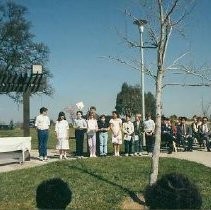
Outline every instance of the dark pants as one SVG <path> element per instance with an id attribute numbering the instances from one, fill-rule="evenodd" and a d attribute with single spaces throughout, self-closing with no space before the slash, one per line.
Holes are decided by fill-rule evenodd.
<path id="1" fill-rule="evenodd" d="M 134 143 L 134 152 L 136 153 L 143 152 L 143 137 L 140 135 L 138 140 L 135 140 Z"/>
<path id="2" fill-rule="evenodd" d="M 186 137 L 188 138 L 182 137 L 181 140 L 182 140 L 182 144 L 184 148 L 185 151 L 192 151 L 193 137 Z"/>
<path id="3" fill-rule="evenodd" d="M 39 130 L 38 128 L 38 145 L 39 155 L 40 157 L 44 157 L 47 156 L 47 148 L 48 134 L 48 130 Z"/>
<path id="4" fill-rule="evenodd" d="M 146 143 L 146 150 L 148 153 L 152 153 L 154 148 L 154 140 L 155 142 L 154 137 L 153 135 L 146 135 L 145 133 Z"/>
<path id="5" fill-rule="evenodd" d="M 83 156 L 83 151 L 84 137 L 84 130 L 75 130 L 76 147 L 76 156 Z"/>
<path id="6" fill-rule="evenodd" d="M 203 134 L 202 137 L 202 143 L 203 141 L 206 145 L 207 151 L 210 151 L 211 147 L 211 143 L 210 138 L 208 134 Z"/>
<path id="7" fill-rule="evenodd" d="M 161 140 L 162 144 L 166 144 L 168 148 L 168 152 L 170 153 L 173 152 L 173 144 L 174 138 L 171 134 L 167 133 L 163 133 L 161 136 Z"/>
<path id="8" fill-rule="evenodd" d="M 128 154 L 132 154 L 133 153 L 132 148 L 133 143 L 132 140 L 128 141 L 129 140 L 124 140 L 125 148 L 125 153 Z"/>

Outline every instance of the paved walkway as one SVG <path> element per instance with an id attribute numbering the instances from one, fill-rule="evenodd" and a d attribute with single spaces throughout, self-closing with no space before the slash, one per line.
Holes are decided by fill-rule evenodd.
<path id="1" fill-rule="evenodd" d="M 5 172 L 9 171 L 18 170 L 20 169 L 34 167 L 50 163 L 50 162 L 59 161 L 61 161 L 57 158 L 59 158 L 58 153 L 56 150 L 48 150 L 49 160 L 47 161 L 40 161 L 37 159 L 38 155 L 38 154 L 37 150 L 32 150 L 31 153 L 31 160 L 29 161 L 25 161 L 24 164 L 20 164 L 17 162 L 4 162 L 8 160 L 5 160 L 3 163 L 0 159 L 0 172 Z M 201 151 L 194 150 L 193 152 L 179 152 L 170 154 L 170 155 L 165 153 L 161 153 L 160 157 L 169 157 L 183 159 L 200 163 L 208 167 L 211 167 L 211 152 Z M 71 158 L 70 156 L 70 159 L 74 159 L 76 158 Z"/>

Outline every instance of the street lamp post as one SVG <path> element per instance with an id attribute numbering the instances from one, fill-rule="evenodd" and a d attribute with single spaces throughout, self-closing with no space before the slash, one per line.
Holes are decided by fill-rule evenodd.
<path id="1" fill-rule="evenodd" d="M 143 37 L 144 25 L 148 24 L 147 23 L 147 21 L 142 19 L 137 19 L 139 20 L 135 20 L 133 23 L 137 25 L 139 30 L 140 38 L 140 46 L 141 64 L 140 68 L 141 78 L 141 88 L 142 104 L 142 118 L 144 122 L 145 119 L 145 97 L 144 92 L 145 94 L 144 77 L 144 60 L 143 43 Z M 144 147 L 146 145 L 145 138 L 145 134 L 143 134 L 143 143 Z"/>

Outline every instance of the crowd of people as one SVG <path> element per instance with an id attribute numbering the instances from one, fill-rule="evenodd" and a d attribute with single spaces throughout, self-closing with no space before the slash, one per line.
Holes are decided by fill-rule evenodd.
<path id="1" fill-rule="evenodd" d="M 77 116 L 73 124 L 75 130 L 76 148 L 76 157 L 83 157 L 84 136 L 87 135 L 87 143 L 90 157 L 97 157 L 97 143 L 99 140 L 99 156 L 106 156 L 108 153 L 108 131 L 111 131 L 111 139 L 114 151 L 114 156 L 120 156 L 120 146 L 124 143 L 125 152 L 124 153 L 125 156 L 135 156 L 142 155 L 143 151 L 143 134 L 145 135 L 146 141 L 146 151 L 150 154 L 153 150 L 155 138 L 154 139 L 155 124 L 148 113 L 144 122 L 140 113 L 135 115 L 135 121 L 131 122 L 131 115 L 127 115 L 123 121 L 115 110 L 112 113 L 112 117 L 107 121 L 105 115 L 97 116 L 95 107 L 91 107 L 87 115 L 84 117 L 82 111 L 77 111 Z M 184 175 L 175 173 L 163 175 L 155 184 L 146 187 L 144 191 L 145 204 L 151 209 L 199 209 L 202 204 L 202 199 L 197 186 L 193 183 Z M 194 141 L 198 142 L 199 146 L 206 146 L 208 152 L 210 149 L 210 131 L 207 123 L 208 119 L 205 117 L 201 118 L 194 116 L 192 124 L 187 124 L 187 119 L 183 116 L 176 121 L 172 121 L 166 117 L 162 117 L 161 130 L 161 135 L 162 143 L 168 145 L 168 152 L 171 153 L 176 145 L 181 145 L 185 151 L 192 151 L 192 146 Z M 58 178 L 43 181 L 38 187 L 36 193 L 37 209 L 65 209 L 72 199 L 72 192 L 67 183 Z M 50 121 L 47 115 L 48 108 L 42 107 L 40 110 L 40 114 L 36 119 L 35 123 L 37 130 L 39 146 L 39 160 L 47 160 L 47 150 L 48 130 L 50 125 Z M 67 159 L 67 150 L 69 150 L 69 125 L 66 119 L 64 112 L 59 112 L 55 127 L 55 134 L 57 138 L 57 143 L 56 147 L 59 151 L 59 159 Z M 66 196 L 59 196 L 63 194 Z"/>
<path id="2" fill-rule="evenodd" d="M 121 119 L 119 115 L 116 111 L 112 111 L 112 117 L 108 121 L 104 114 L 100 115 L 100 116 L 96 114 L 96 109 L 93 105 L 84 117 L 82 111 L 77 111 L 73 124 L 75 130 L 76 148 L 76 156 L 82 158 L 84 154 L 84 138 L 86 133 L 87 139 L 87 143 L 89 155 L 90 157 L 103 156 L 107 156 L 108 152 L 108 131 L 111 131 L 111 141 L 113 145 L 113 150 L 114 156 L 120 156 L 120 148 L 123 143 L 124 145 L 124 156 L 141 156 L 143 153 L 143 137 L 145 137 L 146 145 L 146 152 L 149 154 L 153 152 L 155 139 L 154 133 L 155 131 L 155 123 L 152 119 L 150 114 L 146 114 L 146 120 L 143 121 L 140 113 L 135 115 L 135 119 L 133 122 L 130 115 L 126 115 L 125 119 Z M 202 118 L 194 116 L 193 119 L 193 123 L 189 125 L 186 117 L 181 117 L 174 121 L 171 121 L 170 119 L 163 116 L 161 126 L 161 145 L 167 145 L 168 153 L 170 154 L 179 146 L 183 147 L 184 151 L 193 151 L 193 143 L 197 142 L 200 147 L 205 146 L 210 153 L 211 144 L 210 139 L 211 135 L 207 117 Z M 47 115 L 48 108 L 42 107 L 40 110 L 40 115 L 36 117 L 35 125 L 37 129 L 39 148 L 39 160 L 47 160 L 47 151 L 48 129 L 50 125 L 50 121 Z M 67 150 L 69 150 L 69 125 L 66 119 L 64 112 L 60 112 L 55 125 L 55 132 L 57 140 L 56 150 L 57 148 L 59 151 L 59 159 L 67 159 Z M 99 155 L 98 152 L 98 147 L 99 149 Z"/>
<path id="3" fill-rule="evenodd" d="M 184 150 L 182 151 L 188 151 L 192 152 L 193 150 L 193 143 L 198 144 L 200 148 L 201 147 L 206 147 L 207 151 L 210 152 L 211 144 L 210 139 L 211 141 L 211 134 L 210 127 L 208 124 L 208 118 L 206 117 L 200 117 L 194 116 L 193 118 L 193 122 L 190 124 L 187 123 L 187 118 L 185 117 L 180 117 L 176 120 L 172 121 L 168 118 L 164 117 L 162 117 L 161 130 L 161 139 L 163 144 L 167 144 L 168 146 L 168 152 L 171 153 L 173 152 L 174 148 L 178 146 L 182 146 Z"/>

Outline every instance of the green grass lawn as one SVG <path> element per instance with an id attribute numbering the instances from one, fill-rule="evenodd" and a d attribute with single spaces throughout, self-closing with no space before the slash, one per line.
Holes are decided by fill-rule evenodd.
<path id="1" fill-rule="evenodd" d="M 137 193 L 141 193 L 148 182 L 150 169 L 150 158 L 136 157 L 122 157 L 120 158 L 110 157 L 105 158 L 85 159 L 53 162 L 42 166 L 26 169 L 3 173 L 0 174 L 1 187 L 0 196 L 0 209 L 32 209 L 36 208 L 35 200 L 36 188 L 41 181 L 50 178 L 59 177 L 68 182 L 73 192 L 73 199 L 69 207 L 75 209 L 116 209 L 120 208 L 123 201 L 126 197 L 136 198 Z M 170 158 L 162 158 L 160 162 L 160 175 L 171 172 L 176 171 L 187 175 L 193 182 L 197 184 L 203 197 L 203 209 L 211 209 L 211 169 L 199 164 L 182 160 L 178 160 Z"/>
<path id="2" fill-rule="evenodd" d="M 149 180 L 150 167 L 151 165 L 150 158 L 146 157 L 122 157 L 120 158 L 110 157 L 100 158 L 76 160 L 60 161 L 37 167 L 9 172 L 0 174 L 1 189 L 0 194 L 0 209 L 35 209 L 36 207 L 35 200 L 36 188 L 40 182 L 48 178 L 59 177 L 68 182 L 73 192 L 73 199 L 69 207 L 75 209 L 118 209 L 126 197 L 136 198 L 137 193 L 141 193 Z M 160 172 L 159 177 L 163 174 L 175 171 L 185 174 L 194 182 L 197 184 L 203 197 L 203 209 L 211 209 L 211 169 L 202 165 L 188 161 L 169 158 L 161 158 L 160 163 Z M 7 131 L 0 131 L 0 136 L 22 136 L 22 130 L 18 129 Z M 55 149 L 56 141 L 53 128 L 50 131 L 48 146 L 50 148 Z M 31 129 L 32 143 L 32 148 L 37 150 L 37 138 L 35 129 Z M 75 140 L 70 138 L 70 152 L 75 151 Z M 74 138 L 74 130 L 70 128 L 70 136 Z M 111 143 L 109 143 L 109 153 L 113 151 Z"/>

